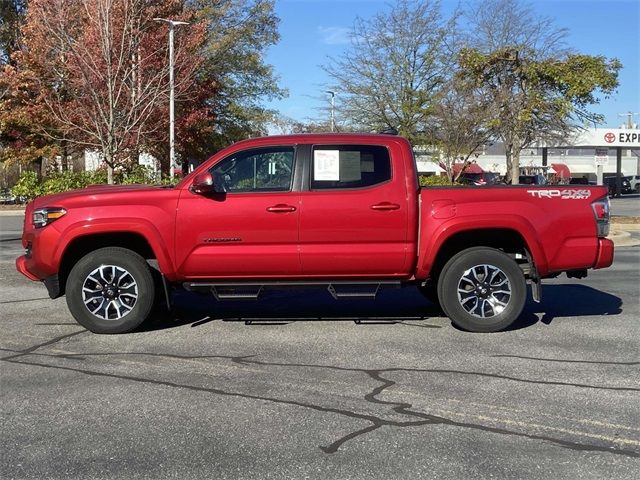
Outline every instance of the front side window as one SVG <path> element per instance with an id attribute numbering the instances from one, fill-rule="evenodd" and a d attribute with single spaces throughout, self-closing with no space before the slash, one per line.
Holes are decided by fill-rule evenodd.
<path id="1" fill-rule="evenodd" d="M 325 146 L 314 146 L 313 153 L 311 175 L 311 190 L 360 188 L 372 186 L 383 183 L 391 179 L 391 164 L 388 150 L 383 146 L 361 145 L 329 145 Z"/>
<path id="2" fill-rule="evenodd" d="M 211 172 L 218 182 L 223 183 L 228 193 L 239 192 L 254 192 L 287 191 L 291 190 L 293 174 L 294 154 L 294 147 L 273 147 L 239 152 L 221 161 L 212 168 Z"/>

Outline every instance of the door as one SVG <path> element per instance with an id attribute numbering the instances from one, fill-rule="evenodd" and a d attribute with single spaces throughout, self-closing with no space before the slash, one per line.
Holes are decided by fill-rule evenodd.
<path id="1" fill-rule="evenodd" d="M 217 193 L 205 196 L 186 190 L 182 193 L 178 208 L 176 226 L 176 255 L 179 273 L 186 278 L 262 278 L 300 275 L 301 269 L 298 247 L 299 193 L 292 190 L 293 181 L 295 148 L 289 146 L 252 149 L 235 153 L 216 163 L 210 170 L 217 183 L 226 189 L 226 193 Z"/>
<path id="2" fill-rule="evenodd" d="M 300 244 L 303 274 L 313 276 L 401 276 L 406 274 L 409 245 L 413 240 L 408 238 L 408 204 L 403 171 L 393 172 L 389 150 L 383 146 L 361 145 L 315 145 L 311 151 L 309 189 L 301 193 Z"/>

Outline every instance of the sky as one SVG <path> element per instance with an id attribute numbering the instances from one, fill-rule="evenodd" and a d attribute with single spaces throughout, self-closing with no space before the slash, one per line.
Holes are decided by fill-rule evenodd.
<path id="1" fill-rule="evenodd" d="M 329 106 L 329 96 L 326 92 L 329 79 L 320 66 L 328 64 L 332 58 L 338 58 L 349 46 L 348 35 L 356 17 L 367 18 L 388 8 L 389 2 L 385 0 L 276 0 L 276 13 L 280 19 L 279 31 L 281 36 L 279 43 L 269 49 L 266 60 L 273 66 L 281 87 L 288 89 L 289 97 L 282 100 L 269 102 L 267 106 L 278 111 L 283 115 L 299 121 L 318 119 L 325 114 L 320 108 Z M 540 0 L 529 2 L 536 13 L 553 19 L 557 27 L 568 28 L 567 45 L 579 53 L 618 58 L 624 66 L 619 75 L 619 86 L 616 93 L 592 107 L 591 111 L 605 116 L 603 127 L 616 128 L 627 120 L 618 115 L 630 111 L 637 114 L 633 122 L 640 124 L 640 0 Z M 458 1 L 442 0 L 443 12 L 445 16 L 456 8 Z"/>

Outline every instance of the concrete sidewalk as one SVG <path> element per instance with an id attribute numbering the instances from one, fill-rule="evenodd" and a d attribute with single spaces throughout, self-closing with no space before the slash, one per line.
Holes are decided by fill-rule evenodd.
<path id="1" fill-rule="evenodd" d="M 611 223 L 609 238 L 614 241 L 615 246 L 618 247 L 635 246 L 640 245 L 640 235 L 632 235 L 632 233 L 640 232 L 640 223 Z"/>
<path id="2" fill-rule="evenodd" d="M 23 208 L 7 208 L 5 209 L 0 209 L 0 216 L 20 216 L 24 215 L 25 209 Z"/>

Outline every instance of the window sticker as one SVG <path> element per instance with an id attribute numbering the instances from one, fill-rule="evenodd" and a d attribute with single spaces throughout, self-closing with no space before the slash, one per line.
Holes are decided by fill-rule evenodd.
<path id="1" fill-rule="evenodd" d="M 356 151 L 342 151 L 340 154 L 340 181 L 348 182 L 349 181 L 357 181 L 361 180 L 361 165 L 360 152 Z"/>
<path id="2" fill-rule="evenodd" d="M 340 181 L 340 154 L 339 150 L 314 150 L 314 180 L 319 181 Z"/>

